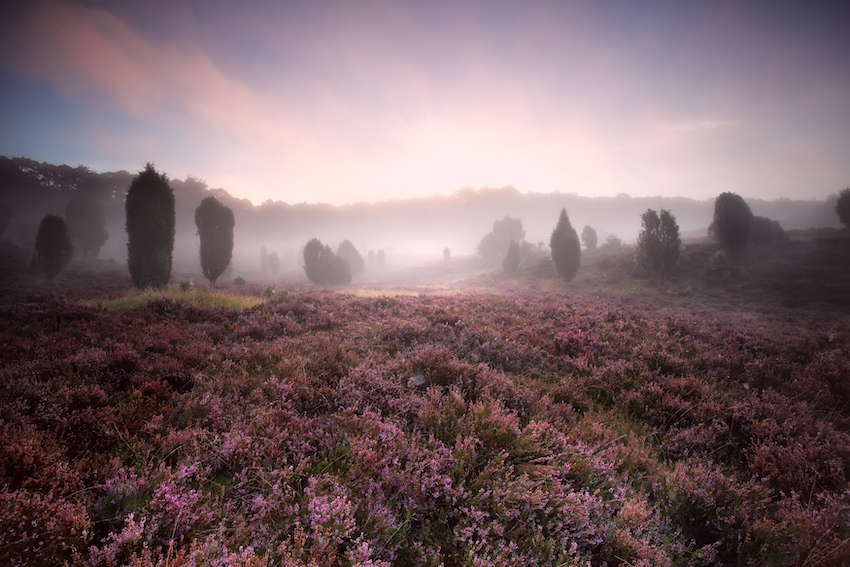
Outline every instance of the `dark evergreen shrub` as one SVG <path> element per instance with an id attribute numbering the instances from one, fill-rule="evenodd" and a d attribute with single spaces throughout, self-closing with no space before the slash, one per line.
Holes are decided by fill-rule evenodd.
<path id="1" fill-rule="evenodd" d="M 578 236 L 570 222 L 566 210 L 562 209 L 558 222 L 550 237 L 550 246 L 552 258 L 557 272 L 565 281 L 571 281 L 575 276 L 580 266 L 581 248 Z"/>
<path id="2" fill-rule="evenodd" d="M 82 259 L 95 258 L 97 257 L 103 244 L 107 241 L 109 236 L 106 227 L 106 221 L 103 209 L 98 199 L 89 194 L 79 193 L 68 202 L 65 211 L 65 219 L 68 225 L 75 250 Z"/>
<path id="3" fill-rule="evenodd" d="M 35 242 L 35 254 L 38 268 L 48 280 L 52 280 L 69 262 L 73 254 L 73 247 L 68 226 L 63 218 L 49 213 L 42 220 L 39 226 Z"/>
<path id="4" fill-rule="evenodd" d="M 507 273 L 517 273 L 521 259 L 520 248 L 515 240 L 511 240 L 505 257 L 502 264 L 503 270 Z"/>
<path id="5" fill-rule="evenodd" d="M 338 246 L 336 255 L 347 260 L 348 260 L 352 274 L 359 274 L 363 272 L 365 268 L 365 262 L 362 256 L 353 244 L 349 240 L 345 240 Z"/>
<path id="6" fill-rule="evenodd" d="M 505 216 L 503 219 L 494 221 L 492 231 L 484 236 L 476 248 L 477 253 L 484 258 L 493 259 L 504 258 L 511 240 L 518 242 L 522 241 L 525 235 L 521 219 Z"/>
<path id="7" fill-rule="evenodd" d="M 714 215 L 713 220 L 709 228 L 709 233 L 716 241 L 732 262 L 739 262 L 748 243 L 753 221 L 753 213 L 742 197 L 733 193 L 725 192 L 718 196 L 715 201 Z"/>
<path id="8" fill-rule="evenodd" d="M 166 285 L 171 275 L 175 232 L 175 198 L 166 176 L 157 172 L 152 164 L 148 163 L 143 171 L 134 177 L 127 194 L 125 203 L 126 215 L 126 228 L 128 236 L 128 267 L 134 286 L 141 288 L 160 288 Z"/>
<path id="9" fill-rule="evenodd" d="M 636 254 L 635 259 L 638 265 L 651 274 L 658 275 L 668 274 L 679 259 L 681 248 L 681 242 L 679 234 L 679 228 L 674 216 L 667 210 L 661 209 L 660 215 L 654 210 L 648 209 L 642 215 L 642 230 L 638 237 Z"/>
<path id="10" fill-rule="evenodd" d="M 351 282 L 351 270 L 349 261 L 337 255 L 326 245 L 322 244 L 319 239 L 313 238 L 305 245 L 303 253 L 305 274 L 312 282 L 318 284 L 330 284 L 343 285 Z"/>
<path id="11" fill-rule="evenodd" d="M 208 196 L 202 200 L 195 212 L 195 222 L 200 240 L 200 260 L 203 274 L 213 285 L 231 262 L 234 242 L 233 236 L 235 221 L 232 210 L 212 196 Z"/>
<path id="12" fill-rule="evenodd" d="M 758 245 L 767 246 L 779 244 L 789 240 L 788 236 L 778 221 L 762 216 L 754 216 L 751 230 L 749 238 L 749 242 L 754 245 Z"/>
<path id="13" fill-rule="evenodd" d="M 597 234 L 595 230 L 590 226 L 586 225 L 583 229 L 581 237 L 581 241 L 587 250 L 595 250 L 597 246 Z"/>

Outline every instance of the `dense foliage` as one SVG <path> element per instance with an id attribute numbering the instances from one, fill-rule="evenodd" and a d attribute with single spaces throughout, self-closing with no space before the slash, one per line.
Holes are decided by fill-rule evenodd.
<path id="1" fill-rule="evenodd" d="M 335 254 L 329 246 L 325 245 L 317 238 L 313 238 L 304 246 L 303 255 L 305 273 L 310 281 L 317 284 L 327 284 L 344 285 L 350 283 L 352 275 L 349 261 Z M 380 262 L 380 251 L 379 253 L 379 264 Z"/>
<path id="2" fill-rule="evenodd" d="M 562 209 L 556 226 L 551 235 L 550 240 L 551 257 L 555 265 L 558 274 L 566 281 L 572 280 L 577 273 L 580 266 L 581 254 L 581 246 L 576 232 L 569 220 L 566 209 Z"/>
<path id="3" fill-rule="evenodd" d="M 365 270 L 365 261 L 360 253 L 352 243 L 348 240 L 345 240 L 338 246 L 336 255 L 348 261 L 352 275 L 360 274 Z"/>
<path id="4" fill-rule="evenodd" d="M 737 194 L 726 192 L 719 195 L 716 199 L 713 219 L 708 232 L 716 241 L 724 252 L 734 261 L 740 260 L 748 243 L 753 222 L 753 214 L 748 204 Z"/>
<path id="5" fill-rule="evenodd" d="M 850 397 L 850 329 L 841 322 L 719 309 L 696 300 L 648 302 L 635 297 L 576 293 L 435 295 L 365 298 L 317 291 L 283 291 L 274 301 L 243 311 L 199 307 L 163 298 L 115 314 L 38 294 L 3 301 L 0 326 L 0 563 L 7 565 L 284 565 L 288 566 L 491 565 L 843 565 L 849 562 L 850 440 L 846 427 Z"/>
<path id="6" fill-rule="evenodd" d="M 581 237 L 581 241 L 587 250 L 591 251 L 596 249 L 598 241 L 597 234 L 595 230 L 589 225 L 585 225 L 582 232 Z"/>
<path id="7" fill-rule="evenodd" d="M 477 254 L 485 258 L 493 260 L 497 260 L 505 257 L 511 241 L 521 242 L 525 236 L 525 232 L 520 218 L 513 218 L 506 215 L 503 219 L 494 221 L 492 230 L 483 237 L 477 246 L 476 250 Z"/>
<path id="8" fill-rule="evenodd" d="M 175 231 L 175 198 L 166 176 L 157 172 L 149 162 L 143 171 L 133 178 L 125 200 L 128 259 L 129 272 L 135 286 L 141 288 L 160 288 L 166 285 L 171 276 Z"/>
<path id="9" fill-rule="evenodd" d="M 681 240 L 679 234 L 679 228 L 675 218 L 669 211 L 662 208 L 660 214 L 652 209 L 648 209 L 641 215 L 642 221 L 642 229 L 638 237 L 636 254 L 635 258 L 638 265 L 650 274 L 659 275 L 668 274 L 678 261 L 681 253 Z"/>
<path id="10" fill-rule="evenodd" d="M 837 215 L 844 226 L 850 229 L 850 188 L 844 188 L 839 194 L 835 206 Z"/>
<path id="11" fill-rule="evenodd" d="M 789 242 L 789 237 L 778 221 L 762 216 L 754 216 L 749 238 L 750 243 L 756 245 L 774 245 Z"/>
<path id="12" fill-rule="evenodd" d="M 502 263 L 502 267 L 505 273 L 516 273 L 520 267 L 521 257 L 520 247 L 515 240 L 511 240 L 504 259 Z"/>
<path id="13" fill-rule="evenodd" d="M 232 210 L 218 201 L 215 197 L 209 196 L 202 200 L 195 212 L 195 222 L 200 240 L 200 261 L 203 275 L 213 284 L 230 264 L 234 242 L 233 235 L 235 222 Z"/>
<path id="14" fill-rule="evenodd" d="M 39 226 L 35 242 L 35 251 L 38 268 L 47 279 L 51 280 L 66 266 L 73 256 L 73 247 L 68 226 L 63 218 L 49 213 L 42 220 Z"/>
<path id="15" fill-rule="evenodd" d="M 78 193 L 68 203 L 65 209 L 65 219 L 68 225 L 75 250 L 83 260 L 97 257 L 103 244 L 108 240 L 109 235 L 106 229 L 106 219 L 102 205 L 96 197 L 87 193 Z"/>

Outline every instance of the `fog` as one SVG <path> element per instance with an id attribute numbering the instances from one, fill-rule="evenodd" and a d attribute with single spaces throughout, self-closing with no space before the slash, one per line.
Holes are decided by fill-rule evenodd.
<path id="1" fill-rule="evenodd" d="M 335 249 L 345 239 L 353 243 L 365 260 L 370 252 L 384 251 L 386 258 L 385 271 L 443 260 L 443 249 L 449 247 L 453 258 L 474 255 L 480 239 L 492 230 L 494 221 L 508 216 L 522 220 L 526 242 L 547 244 L 561 209 L 565 208 L 578 234 L 586 224 L 595 229 L 600 243 L 613 234 L 627 244 L 635 242 L 640 229 L 640 214 L 648 208 L 669 210 L 676 216 L 683 239 L 704 237 L 713 214 L 714 200 L 654 197 L 632 198 L 625 194 L 611 198 L 581 196 L 573 193 L 521 193 L 513 187 L 459 189 L 454 195 L 338 206 L 304 203 L 296 204 L 268 201 L 258 206 L 232 196 L 223 189 L 211 190 L 199 179 L 170 180 L 175 195 L 176 231 L 173 268 L 175 276 L 202 278 L 199 259 L 199 242 L 193 214 L 203 198 L 212 194 L 233 210 L 235 218 L 233 257 L 230 270 L 221 277 L 271 278 L 261 273 L 260 247 L 278 253 L 281 263 L 278 279 L 304 279 L 300 249 L 313 237 Z M 109 238 L 100 251 L 99 258 L 125 264 L 127 239 L 124 224 L 124 196 L 134 176 L 127 172 L 97 174 L 83 167 L 53 166 L 19 158 L 0 158 L 0 200 L 15 209 L 4 236 L 22 246 L 31 248 L 40 219 L 47 213 L 62 215 L 68 202 L 79 190 L 94 194 L 103 206 Z M 835 210 L 835 196 L 825 201 L 773 200 L 746 199 L 755 214 L 778 220 L 786 230 L 840 226 Z M 378 267 L 367 264 L 366 271 L 375 273 Z"/>

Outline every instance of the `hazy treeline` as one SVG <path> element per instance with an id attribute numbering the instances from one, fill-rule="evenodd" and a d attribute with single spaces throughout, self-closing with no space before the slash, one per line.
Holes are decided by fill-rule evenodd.
<path id="1" fill-rule="evenodd" d="M 261 246 L 277 253 L 281 260 L 281 272 L 301 269 L 301 249 L 310 238 L 318 238 L 334 248 L 345 239 L 351 241 L 365 258 L 369 251 L 386 250 L 388 266 L 441 258 L 446 247 L 455 256 L 474 254 L 476 246 L 496 220 L 507 215 L 521 219 L 528 242 L 547 242 L 561 209 L 565 207 L 574 226 L 592 225 L 603 243 L 607 235 L 616 235 L 628 244 L 635 241 L 641 229 L 641 214 L 649 208 L 670 210 L 675 215 L 684 238 L 704 236 L 713 216 L 714 198 L 703 200 L 658 197 L 632 198 L 625 194 L 614 197 L 585 197 L 572 193 L 521 193 L 513 187 L 472 189 L 463 187 L 452 195 L 334 206 L 329 204 L 291 203 L 269 200 L 259 205 L 236 198 L 223 189 L 211 189 L 199 178 L 189 177 L 183 180 L 170 179 L 176 202 L 176 238 L 174 261 L 175 270 L 199 270 L 199 240 L 194 219 L 195 210 L 205 197 L 212 195 L 232 210 L 235 216 L 233 270 L 244 272 L 259 271 Z M 80 191 L 95 196 L 103 206 L 109 238 L 100 251 L 100 258 L 126 262 L 126 243 L 124 198 L 136 172 L 125 171 L 97 173 L 84 166 L 51 165 L 24 158 L 0 158 L 0 202 L 14 210 L 5 235 L 22 246 L 32 246 L 40 219 L 49 213 L 63 215 L 70 199 Z M 834 196 L 824 201 L 746 199 L 754 214 L 778 220 L 785 229 L 839 226 Z"/>

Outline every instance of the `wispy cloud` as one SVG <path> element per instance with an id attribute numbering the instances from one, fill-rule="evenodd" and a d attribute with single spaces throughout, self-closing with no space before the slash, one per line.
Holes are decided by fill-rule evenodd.
<path id="1" fill-rule="evenodd" d="M 71 144 L 90 146 L 94 164 L 107 154 L 130 169 L 152 159 L 173 175 L 194 174 L 249 198 L 339 202 L 452 192 L 462 185 L 511 185 L 530 191 L 574 191 L 597 194 L 687 192 L 709 194 L 718 187 L 757 186 L 757 178 L 742 173 L 756 156 L 790 178 L 794 151 L 803 162 L 823 148 L 839 147 L 850 134 L 834 120 L 814 125 L 810 101 L 820 101 L 820 116 L 833 116 L 848 83 L 817 67 L 785 94 L 782 81 L 803 63 L 774 36 L 760 44 L 735 13 L 675 20 L 661 12 L 638 20 L 588 3 L 505 5 L 496 10 L 487 3 L 396 3 L 377 0 L 348 4 L 262 2 L 239 5 L 181 3 L 175 21 L 150 12 L 141 27 L 132 6 L 35 0 L 14 10 L 16 15 L 0 25 L 0 61 L 6 69 L 48 85 L 90 120 Z M 832 165 L 834 179 L 848 170 Z M 831 128 L 830 138 L 819 141 L 818 134 Z M 788 121 L 793 104 L 796 124 Z"/>

